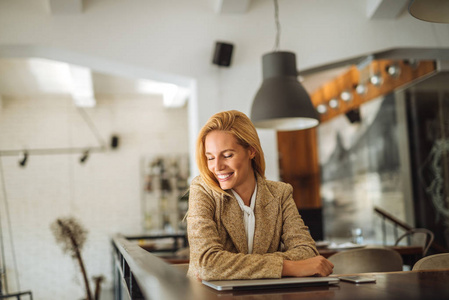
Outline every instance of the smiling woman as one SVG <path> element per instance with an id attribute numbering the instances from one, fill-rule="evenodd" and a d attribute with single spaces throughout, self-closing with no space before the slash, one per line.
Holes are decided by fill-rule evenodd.
<path id="1" fill-rule="evenodd" d="M 187 225 L 190 253 L 189 276 L 209 280 L 271 278 L 278 278 L 282 276 L 327 276 L 332 272 L 333 264 L 318 254 L 315 244 L 299 214 L 292 197 L 292 188 L 289 184 L 265 180 L 265 162 L 258 135 L 254 126 L 246 115 L 235 110 L 218 113 L 211 117 L 201 130 L 197 141 L 196 158 L 200 175 L 192 181 L 189 199 L 189 213 L 187 219 Z"/>

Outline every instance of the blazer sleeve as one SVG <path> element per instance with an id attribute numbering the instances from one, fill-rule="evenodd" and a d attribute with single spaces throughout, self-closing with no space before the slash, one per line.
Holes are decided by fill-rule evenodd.
<path id="1" fill-rule="evenodd" d="M 192 185 L 190 189 L 189 204 L 189 210 L 187 220 L 187 226 L 190 249 L 190 262 L 188 275 L 192 277 L 198 276 L 202 279 L 207 280 L 254 279 L 259 278 L 280 278 L 282 273 L 283 263 L 284 258 L 273 253 L 261 254 L 253 254 L 233 253 L 226 251 L 220 241 L 217 224 L 215 220 L 216 206 L 216 202 L 213 195 L 208 193 L 201 185 Z"/>
<path id="2" fill-rule="evenodd" d="M 319 253 L 315 246 L 315 242 L 309 232 L 308 228 L 304 223 L 298 212 L 296 205 L 293 199 L 293 188 L 288 183 L 282 196 L 282 202 L 281 206 L 283 219 L 282 222 L 282 241 L 284 245 L 284 251 L 276 253 L 288 260 L 302 260 L 319 255 Z"/>

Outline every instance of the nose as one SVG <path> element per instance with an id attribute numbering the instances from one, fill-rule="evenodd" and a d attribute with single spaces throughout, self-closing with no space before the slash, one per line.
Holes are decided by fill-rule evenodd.
<path id="1" fill-rule="evenodd" d="M 214 166 L 216 171 L 219 171 L 224 169 L 224 164 L 222 159 L 220 158 L 216 158 L 215 161 L 215 166 Z"/>

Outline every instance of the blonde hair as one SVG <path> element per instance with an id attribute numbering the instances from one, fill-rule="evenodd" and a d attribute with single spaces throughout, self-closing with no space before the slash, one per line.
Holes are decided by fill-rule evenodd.
<path id="1" fill-rule="evenodd" d="M 232 134 L 236 137 L 237 143 L 247 149 L 251 147 L 255 150 L 255 156 L 251 161 L 253 170 L 263 178 L 265 178 L 265 161 L 263 152 L 257 132 L 251 120 L 244 113 L 234 110 L 215 113 L 201 129 L 197 140 L 196 149 L 196 161 L 201 177 L 209 187 L 219 193 L 225 193 L 220 187 L 213 173 L 209 171 L 208 167 L 207 158 L 205 154 L 205 140 L 207 135 L 211 132 L 216 130 L 228 132 Z"/>

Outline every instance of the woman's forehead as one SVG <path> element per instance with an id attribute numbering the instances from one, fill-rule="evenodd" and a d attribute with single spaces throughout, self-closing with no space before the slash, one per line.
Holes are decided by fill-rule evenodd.
<path id="1" fill-rule="evenodd" d="M 206 138 L 205 139 L 205 144 L 206 152 L 209 152 L 209 150 L 221 150 L 229 148 L 235 149 L 239 146 L 242 147 L 238 145 L 237 140 L 234 134 L 230 132 L 224 131 L 219 131 L 215 130 L 207 134 Z"/>

